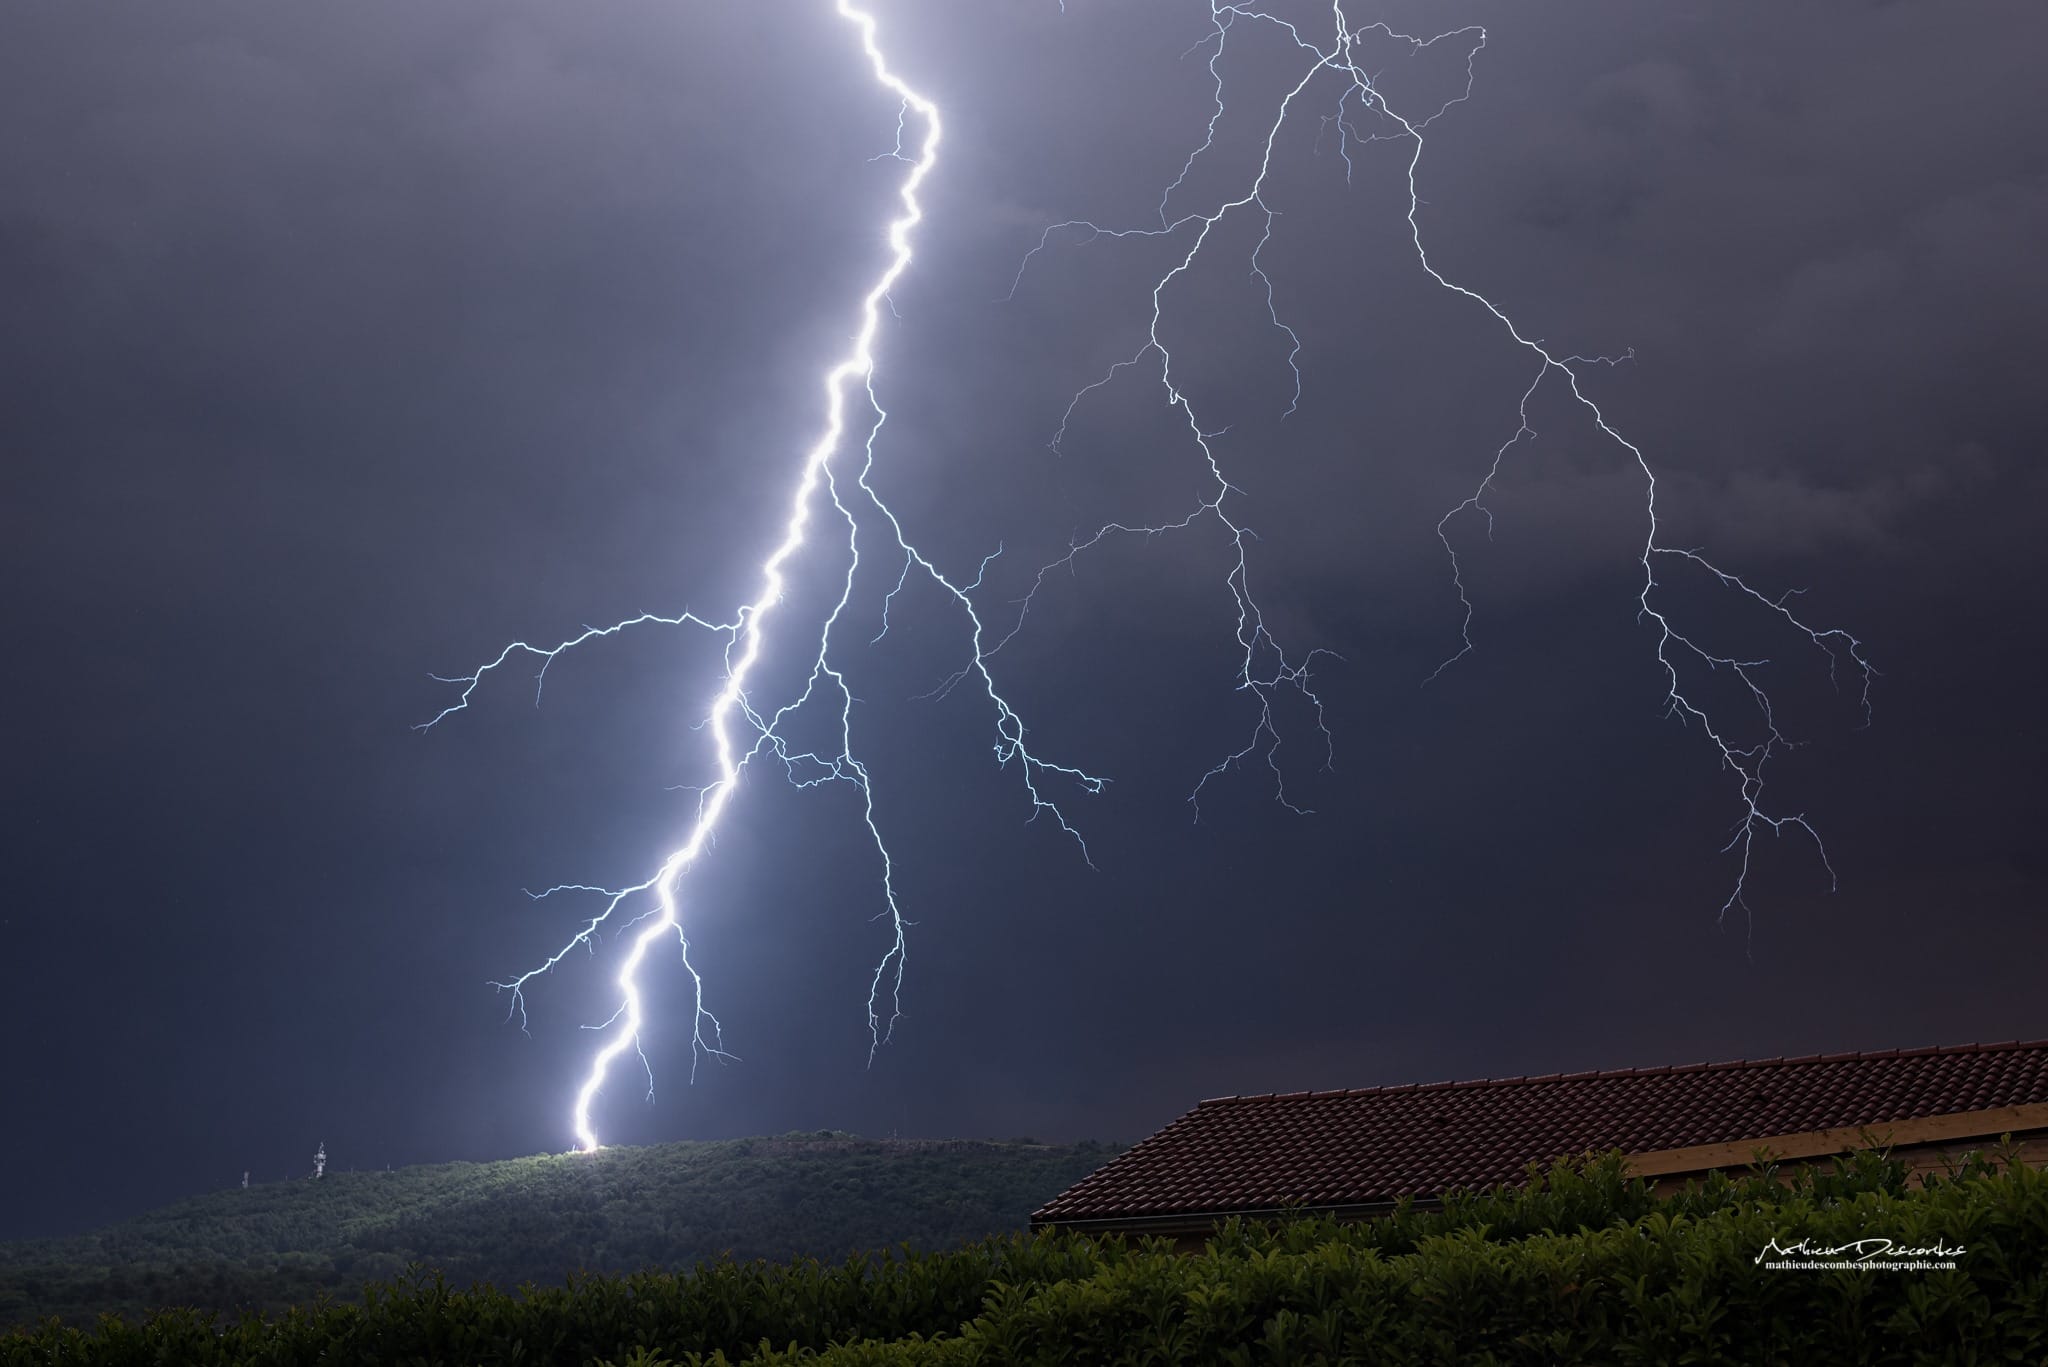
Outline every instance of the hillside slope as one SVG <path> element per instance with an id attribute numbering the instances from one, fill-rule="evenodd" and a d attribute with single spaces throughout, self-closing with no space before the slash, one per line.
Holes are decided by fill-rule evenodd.
<path id="1" fill-rule="evenodd" d="M 139 1311 L 173 1304 L 223 1310 L 279 1308 L 327 1294 L 349 1299 L 365 1281 L 391 1277 L 413 1262 L 441 1269 L 452 1283 L 554 1284 L 576 1270 L 619 1272 L 684 1266 L 728 1253 L 739 1259 L 814 1256 L 830 1260 L 907 1241 L 931 1251 L 1025 1226 L 1030 1210 L 1115 1155 L 1109 1145 L 875 1140 L 830 1133 L 718 1142 L 684 1143 L 482 1163 L 455 1163 L 254 1186 L 193 1198 L 92 1235 L 0 1245 L 0 1327 L 55 1315 L 84 1320 L 103 1310 Z"/>

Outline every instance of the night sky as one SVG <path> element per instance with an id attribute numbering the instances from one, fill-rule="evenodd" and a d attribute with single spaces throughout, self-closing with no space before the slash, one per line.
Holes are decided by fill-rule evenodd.
<path id="1" fill-rule="evenodd" d="M 1534 369 L 1486 312 L 1429 281 L 1406 239 L 1405 143 L 1355 146 L 1349 187 L 1318 89 L 1278 144 L 1266 265 L 1301 344 L 1302 404 L 1245 262 L 1258 225 L 1237 219 L 1164 322 L 1251 527 L 1253 588 L 1290 647 L 1314 650 L 1336 761 L 1323 773 L 1309 716 L 1282 715 L 1290 814 L 1259 767 L 1211 784 L 1195 825 L 1186 792 L 1250 734 L 1217 526 L 1104 546 L 1048 581 L 997 667 L 1038 748 L 1113 779 L 1101 797 L 1060 794 L 1096 865 L 1031 810 L 973 691 L 924 697 L 965 661 L 964 618 L 914 582 L 871 647 L 897 563 L 874 538 L 838 646 L 912 938 L 897 1038 L 869 1066 L 865 993 L 889 935 L 853 789 L 798 790 L 757 768 L 686 886 L 691 951 L 738 1062 L 691 1067 L 673 956 L 653 976 L 654 1105 L 628 1066 L 599 1107 L 611 1143 L 833 1128 L 883 1135 L 1136 1139 L 1208 1096 L 2048 1035 L 2041 537 L 2048 175 L 2036 69 L 2048 12 L 2027 2 L 1436 0 L 1352 10 L 1418 32 L 1485 24 L 1474 95 L 1431 126 L 1419 183 L 1432 259 L 1561 352 L 1635 354 L 1585 385 L 1658 471 L 1667 534 L 1859 637 L 1879 671 L 1866 730 L 1852 678 L 1702 576 L 1672 573 L 1665 605 L 1720 651 L 1760 659 L 1794 752 L 1773 764 L 1770 803 L 1815 823 L 1841 886 L 1796 835 L 1760 846 L 1747 905 L 1726 914 L 1738 796 L 1705 736 L 1665 715 L 1653 630 L 1637 620 L 1642 476 L 1554 387 L 1540 392 L 1494 496 L 1495 535 L 1458 523 L 1478 649 L 1430 685 L 1462 612 L 1435 524 L 1485 473 Z M 431 733 L 412 730 L 454 698 L 430 677 L 642 612 L 726 614 L 751 596 L 861 291 L 884 260 L 896 115 L 825 0 L 271 4 L 264 0 L 25 0 L 0 14 L 0 550 L 7 582 L 0 1237 L 82 1229 L 191 1192 L 302 1174 L 322 1139 L 337 1169 L 565 1150 L 570 1098 L 611 1000 L 603 951 L 533 988 L 526 1035 L 488 983 L 544 959 L 587 908 L 521 890 L 642 880 L 676 840 L 711 769 L 699 719 L 719 680 L 715 640 L 652 628 L 586 647 L 552 667 L 540 706 L 521 667 Z M 1090 396 L 1057 455 L 1046 446 L 1072 393 L 1137 348 L 1168 243 L 1059 238 L 1003 300 L 1044 224 L 1146 225 L 1210 114 L 1199 0 L 911 0 L 876 5 L 894 62 L 948 120 L 917 255 L 880 342 L 878 484 L 935 561 L 964 579 L 1000 544 L 980 599 L 997 621 L 1076 532 L 1184 515 L 1202 493 L 1198 456 L 1144 373 Z M 1212 208 L 1241 177 L 1296 56 L 1268 34 L 1231 51 L 1232 109 L 1176 204 Z M 1386 52 L 1387 97 L 1430 110 L 1463 89 L 1462 51 Z M 778 630 L 815 618 L 844 568 L 836 550 L 799 571 Z M 1741 732 L 1755 723 L 1725 672 L 1700 689 Z M 783 639 L 764 677 L 788 683 L 810 639 Z"/>

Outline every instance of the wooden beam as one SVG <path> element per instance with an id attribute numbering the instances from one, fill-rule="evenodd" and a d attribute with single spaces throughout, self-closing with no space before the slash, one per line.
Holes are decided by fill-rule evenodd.
<path id="1" fill-rule="evenodd" d="M 1674 1149 L 1645 1151 L 1624 1156 L 1629 1175 L 1647 1177 L 1749 1166 L 1758 1149 L 1768 1149 L 1774 1159 L 1803 1159 L 1836 1155 L 1867 1147 L 1897 1147 L 1975 1138 L 1989 1138 L 2048 1128 L 2048 1103 L 2003 1107 L 1866 1125 L 1784 1134 Z"/>

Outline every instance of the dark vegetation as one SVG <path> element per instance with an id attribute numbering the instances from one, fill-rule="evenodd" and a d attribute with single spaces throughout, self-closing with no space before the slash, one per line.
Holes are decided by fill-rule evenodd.
<path id="1" fill-rule="evenodd" d="M 356 1299 L 366 1283 L 397 1277 L 415 1265 L 437 1271 L 451 1284 L 558 1285 L 573 1271 L 622 1273 L 689 1267 L 703 1260 L 814 1257 L 830 1260 L 903 1243 L 937 1251 L 1025 1227 L 1031 1210 L 1115 1155 L 1111 1146 L 963 1141 L 882 1141 L 829 1132 L 737 1141 L 674 1144 L 483 1163 L 454 1163 L 236 1188 L 185 1201 L 101 1232 L 73 1238 L 0 1245 L 0 1328 L 55 1316 L 87 1325 L 103 1310 L 137 1315 L 164 1306 L 273 1311 L 319 1298 Z"/>
<path id="2" fill-rule="evenodd" d="M 459 1292 L 424 1274 L 373 1291 L 363 1306 L 329 1306 L 218 1326 L 201 1315 L 165 1314 L 140 1324 L 109 1319 L 94 1331 L 53 1326 L 0 1339 L 0 1366 L 77 1367 L 172 1362 L 202 1367 L 311 1364 L 756 1364 L 1345 1363 L 1630 1364 L 2041 1363 L 2048 1360 L 2048 1173 L 1985 1158 L 1909 1192 L 1900 1166 L 1864 1154 L 1834 1173 L 1715 1178 L 1665 1199 L 1623 1176 L 1618 1157 L 1531 1174 L 1529 1186 L 1454 1197 L 1440 1212 L 1411 1210 L 1348 1228 L 1308 1219 L 1270 1230 L 1228 1227 L 1198 1256 L 1175 1255 L 1165 1245 L 1053 1235 L 991 1239 L 959 1251 L 824 1263 L 714 1262 L 690 1274 L 583 1279 L 543 1290 Z M 1960 1248 L 1954 1272 L 1772 1271 L 1757 1257 L 1771 1239 L 1838 1245 L 1875 1234 L 1908 1246 Z"/>

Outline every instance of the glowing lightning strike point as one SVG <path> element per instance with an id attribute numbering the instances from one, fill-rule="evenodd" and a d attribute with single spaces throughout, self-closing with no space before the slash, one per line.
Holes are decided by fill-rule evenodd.
<path id="1" fill-rule="evenodd" d="M 761 564 L 761 591 L 727 622 L 686 613 L 671 617 L 643 614 L 604 628 L 590 628 L 550 649 L 517 641 L 471 675 L 441 681 L 463 686 L 459 699 L 421 727 L 427 729 L 467 706 L 486 675 L 524 654 L 541 658 L 541 677 L 560 654 L 584 642 L 642 624 L 691 625 L 724 637 L 725 678 L 703 722 L 713 737 L 717 776 L 699 790 L 696 814 L 682 843 L 671 851 L 651 878 L 617 891 L 572 885 L 550 890 L 602 892 L 606 904 L 555 954 L 529 972 L 499 984 L 524 1024 L 524 988 L 579 947 L 592 948 L 594 937 L 630 899 L 649 895 L 654 904 L 627 924 L 635 932 L 615 978 L 621 1004 L 597 1029 L 606 1035 L 575 1098 L 571 1126 L 586 1152 L 599 1144 L 590 1113 L 614 1063 L 629 1047 L 638 1051 L 645 1017 L 639 973 L 654 944 L 674 934 L 695 986 L 693 1054 L 726 1057 L 718 1021 L 703 1007 L 703 982 L 689 961 L 679 906 L 680 881 L 712 838 L 748 762 L 766 752 L 780 760 L 799 788 L 843 780 L 860 788 L 864 822 L 880 857 L 882 892 L 894 939 L 873 975 L 869 998 L 871 1058 L 895 1022 L 904 961 L 904 920 L 895 896 L 892 861 L 877 824 L 867 768 L 853 756 L 850 736 L 853 695 L 828 653 L 833 634 L 848 603 L 859 564 L 858 527 L 830 467 L 848 432 L 849 393 L 857 388 L 874 415 L 857 484 L 888 521 L 906 561 L 898 591 L 914 563 L 964 608 L 973 626 L 971 672 L 977 674 L 995 711 L 999 762 L 1018 761 L 1034 814 L 1050 813 L 1066 833 L 1080 838 L 1038 783 L 1055 776 L 1097 793 L 1106 780 L 1043 760 L 1025 746 L 1023 722 L 997 690 L 981 646 L 981 623 L 965 590 L 918 551 L 871 482 L 875 437 L 886 417 L 873 393 L 874 347 L 890 292 L 913 261 L 911 234 L 924 216 L 917 192 L 936 164 L 942 129 L 938 108 L 892 72 L 878 44 L 875 18 L 848 0 L 836 0 L 836 12 L 855 27 L 875 81 L 901 101 L 895 145 L 886 156 L 909 166 L 899 186 L 901 213 L 888 225 L 889 262 L 861 299 L 859 327 L 849 350 L 824 376 L 825 428 L 804 458 L 780 541 Z M 822 490 L 846 525 L 848 558 L 839 596 L 823 622 L 810 675 L 797 698 L 766 715 L 749 703 L 747 685 L 762 651 L 766 628 L 785 592 L 785 566 L 805 547 L 813 506 Z M 780 731 L 783 721 L 815 697 L 834 692 L 839 698 L 837 755 L 792 752 Z M 925 131 L 914 158 L 905 151 L 906 123 L 914 114 Z M 738 750 L 732 733 L 736 716 L 757 733 L 751 748 Z M 886 989 L 892 1006 L 885 1022 L 880 1002 Z"/>

